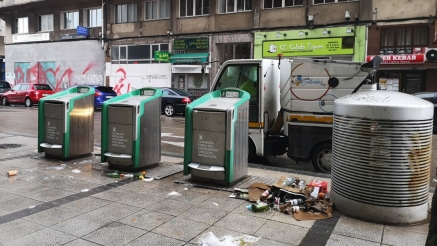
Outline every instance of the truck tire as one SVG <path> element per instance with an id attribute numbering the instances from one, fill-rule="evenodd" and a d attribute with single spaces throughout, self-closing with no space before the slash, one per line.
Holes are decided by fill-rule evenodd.
<path id="1" fill-rule="evenodd" d="M 256 152 L 256 148 L 252 140 L 249 138 L 248 142 L 249 140 L 248 147 L 249 145 L 248 154 L 248 162 L 255 162 L 257 158 Z"/>
<path id="2" fill-rule="evenodd" d="M 312 163 L 314 168 L 317 172 L 330 173 L 331 173 L 332 153 L 332 144 L 330 143 L 323 143 L 315 148 L 312 152 Z"/>

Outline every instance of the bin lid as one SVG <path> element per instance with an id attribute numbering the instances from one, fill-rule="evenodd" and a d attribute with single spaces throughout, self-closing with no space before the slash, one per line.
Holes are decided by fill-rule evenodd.
<path id="1" fill-rule="evenodd" d="M 126 100 L 119 101 L 112 103 L 109 104 L 109 106 L 127 106 L 140 105 L 141 102 L 146 99 L 151 97 L 152 96 L 144 95 L 137 95 L 124 99 Z"/>
<path id="2" fill-rule="evenodd" d="M 240 98 L 226 98 L 222 97 L 220 98 L 215 98 L 207 101 L 199 105 L 194 107 L 195 110 L 199 110 L 216 111 L 226 111 L 230 108 L 234 106 L 236 104 L 242 99 Z"/>
<path id="3" fill-rule="evenodd" d="M 44 102 L 53 102 L 51 101 L 60 102 L 68 102 L 72 99 L 77 97 L 80 96 L 85 95 L 82 93 L 70 93 L 66 95 L 61 97 L 50 99 L 48 99 Z"/>
<path id="4" fill-rule="evenodd" d="M 405 93 L 393 91 L 377 90 L 379 91 L 364 91 L 355 93 L 335 100 L 334 103 L 334 114 L 351 117 L 380 120 L 428 120 L 433 118 L 434 110 L 434 105 L 426 100 Z"/>

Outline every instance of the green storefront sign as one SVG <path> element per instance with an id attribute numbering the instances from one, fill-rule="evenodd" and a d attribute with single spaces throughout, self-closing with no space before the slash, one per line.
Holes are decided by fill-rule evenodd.
<path id="1" fill-rule="evenodd" d="M 173 49 L 176 50 L 189 50 L 204 49 L 208 49 L 209 47 L 209 38 L 182 38 L 178 39 L 175 39 L 173 45 Z"/>
<path id="2" fill-rule="evenodd" d="M 169 62 L 170 54 L 169 52 L 161 51 L 155 51 L 154 56 L 155 61 L 165 62 Z"/>
<path id="3" fill-rule="evenodd" d="M 296 40 L 274 41 L 264 41 L 262 47 L 263 47 L 262 54 L 263 57 L 276 57 L 281 53 L 284 57 L 299 56 L 312 56 L 335 55 L 347 55 L 354 54 L 354 50 L 353 47 L 343 47 L 342 38 L 325 38 L 323 39 L 304 39 Z"/>

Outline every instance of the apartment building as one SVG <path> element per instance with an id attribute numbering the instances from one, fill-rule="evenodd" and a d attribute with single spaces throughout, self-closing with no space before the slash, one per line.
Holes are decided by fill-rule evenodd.
<path id="1" fill-rule="evenodd" d="M 299 56 L 364 61 L 374 55 L 381 55 L 388 47 L 398 51 L 398 46 L 388 46 L 383 43 L 395 37 L 385 30 L 390 25 L 413 25 L 427 26 L 426 42 L 417 47 L 433 48 L 434 23 L 429 16 L 436 16 L 435 0 L 408 1 L 404 0 L 107 0 L 89 1 L 81 0 L 59 1 L 3 0 L 0 4 L 0 17 L 6 21 L 5 51 L 7 79 L 16 83 L 35 80 L 48 83 L 59 89 L 81 83 L 111 84 L 120 94 L 144 86 L 166 86 L 184 89 L 196 95 L 202 95 L 207 92 L 220 64 L 230 59 L 293 57 Z M 400 64 L 386 64 L 377 79 L 383 78 L 387 72 L 405 70 Z M 433 70 L 431 61 L 425 61 L 418 70 L 426 70 L 425 77 Z M 420 90 L 433 89 L 424 78 Z M 399 71 L 399 78 L 407 75 Z M 394 7 L 403 5 L 409 8 Z M 410 71 L 416 68 L 411 64 Z"/>

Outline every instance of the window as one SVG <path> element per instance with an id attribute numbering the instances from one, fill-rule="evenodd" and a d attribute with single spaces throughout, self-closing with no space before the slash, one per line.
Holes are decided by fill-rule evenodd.
<path id="1" fill-rule="evenodd" d="M 321 4 L 330 3 L 345 2 L 358 1 L 360 0 L 314 0 L 314 4 Z"/>
<path id="2" fill-rule="evenodd" d="M 416 26 L 414 27 L 403 27 L 389 28 L 385 28 L 381 30 L 381 48 L 380 53 L 381 55 L 404 54 L 414 54 L 413 47 L 426 47 L 428 43 L 428 26 Z"/>
<path id="3" fill-rule="evenodd" d="M 180 0 L 180 17 L 194 16 L 203 15 L 208 15 L 209 13 L 209 0 Z"/>
<path id="4" fill-rule="evenodd" d="M 136 22 L 137 20 L 137 4 L 135 3 L 129 3 L 127 4 L 119 5 L 115 5 L 115 23 L 119 23 Z"/>
<path id="5" fill-rule="evenodd" d="M 79 24 L 79 12 L 77 11 L 73 12 L 65 12 L 64 15 L 64 29 L 76 29 Z"/>
<path id="6" fill-rule="evenodd" d="M 231 44 L 233 43 L 230 43 L 226 44 L 218 44 L 218 57 L 219 59 L 222 63 L 228 60 L 233 59 L 250 59 L 250 55 L 251 45 L 250 43 L 237 43 Z"/>
<path id="7" fill-rule="evenodd" d="M 154 60 L 154 50 L 168 51 L 168 44 L 153 44 L 149 45 L 138 45 L 124 46 L 126 45 L 118 46 L 111 46 L 111 60 L 112 64 L 140 64 L 161 63 Z"/>
<path id="8" fill-rule="evenodd" d="M 264 0 L 264 9 L 277 8 L 286 7 L 299 6 L 303 6 L 303 0 Z"/>
<path id="9" fill-rule="evenodd" d="M 252 0 L 219 0 L 219 13 L 228 13 L 239 12 L 248 11 L 252 10 Z"/>
<path id="10" fill-rule="evenodd" d="M 19 18 L 15 19 L 15 33 L 28 33 L 28 17 L 21 17 L 23 18 Z"/>
<path id="11" fill-rule="evenodd" d="M 38 26 L 38 31 L 52 31 L 53 29 L 53 15 L 41 15 L 40 17 L 39 15 Z"/>
<path id="12" fill-rule="evenodd" d="M 89 9 L 87 12 L 87 27 L 98 27 L 102 26 L 102 9 L 100 8 L 98 9 Z"/>
<path id="13" fill-rule="evenodd" d="M 145 19 L 147 20 L 158 19 L 169 18 L 170 16 L 170 0 L 155 0 L 153 1 L 146 1 L 145 4 Z"/>

